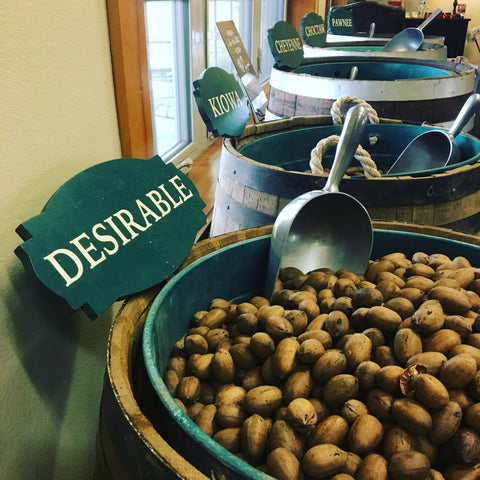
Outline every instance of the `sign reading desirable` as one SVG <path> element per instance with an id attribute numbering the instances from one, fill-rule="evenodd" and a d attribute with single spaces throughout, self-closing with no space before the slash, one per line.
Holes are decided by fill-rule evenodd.
<path id="1" fill-rule="evenodd" d="M 215 136 L 235 137 L 242 133 L 250 117 L 248 106 L 241 87 L 235 79 L 233 75 L 218 67 L 210 67 L 201 74 L 198 80 L 193 82 L 194 90 L 194 95 L 198 109 L 209 131 Z"/>
<path id="2" fill-rule="evenodd" d="M 279 66 L 286 66 L 291 68 L 295 68 L 299 66 L 303 60 L 304 56 L 302 41 L 296 29 L 286 21 L 277 21 L 273 28 L 269 29 L 267 35 L 271 52 L 275 60 Z"/>
<path id="3" fill-rule="evenodd" d="M 173 165 L 164 163 L 160 157 L 156 156 L 148 160 L 119 159 L 101 163 L 81 172 L 67 182 L 54 194 L 40 214 L 22 223 L 16 230 L 24 242 L 14 251 L 26 267 L 48 290 L 64 301 L 72 309 L 82 308 L 91 319 L 96 317 L 117 300 L 155 285 L 169 276 L 180 264 L 190 251 L 198 231 L 205 223 L 204 204 L 191 180 Z"/>
<path id="4" fill-rule="evenodd" d="M 321 47 L 325 44 L 327 35 L 324 22 L 322 17 L 315 13 L 312 12 L 307 14 L 301 19 L 300 23 L 302 36 L 305 43 L 310 46 L 315 47 Z"/>

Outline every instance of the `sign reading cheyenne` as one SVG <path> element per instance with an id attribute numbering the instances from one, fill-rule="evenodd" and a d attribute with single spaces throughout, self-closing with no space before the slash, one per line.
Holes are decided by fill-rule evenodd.
<path id="1" fill-rule="evenodd" d="M 275 60 L 279 66 L 286 66 L 291 68 L 295 68 L 299 66 L 303 60 L 304 56 L 302 41 L 296 29 L 286 21 L 278 21 L 267 33 L 270 49 Z"/>
<path id="2" fill-rule="evenodd" d="M 16 231 L 25 242 L 14 251 L 26 267 L 47 289 L 65 301 L 71 309 L 82 308 L 89 317 L 94 318 L 104 311 L 114 301 L 153 286 L 166 278 L 179 266 L 190 250 L 199 229 L 205 224 L 206 218 L 202 210 L 205 205 L 190 179 L 173 165 L 164 163 L 160 157 L 156 156 L 148 160 L 118 159 L 102 163 L 81 172 L 67 182 L 52 196 L 42 213 L 21 224 Z"/>

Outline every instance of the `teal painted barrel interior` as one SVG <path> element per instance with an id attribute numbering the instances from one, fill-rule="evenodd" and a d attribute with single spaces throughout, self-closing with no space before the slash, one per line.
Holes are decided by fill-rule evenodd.
<path id="1" fill-rule="evenodd" d="M 183 337 L 189 327 L 192 314 L 198 310 L 205 310 L 213 298 L 220 297 L 236 302 L 240 302 L 262 292 L 270 238 L 264 235 L 259 237 L 236 243 L 206 255 L 177 274 L 160 292 L 154 301 L 147 316 L 143 336 L 143 348 L 147 372 L 160 401 L 157 413 L 162 422 L 157 427 L 162 436 L 189 462 L 208 476 L 212 471 L 221 472 L 230 480 L 248 479 L 265 480 L 265 475 L 222 448 L 200 429 L 183 412 L 168 391 L 162 379 L 167 363 L 169 354 L 175 343 Z M 480 264 L 480 250 L 478 237 L 458 235 L 454 232 L 437 229 L 431 230 L 450 236 L 446 238 L 422 234 L 422 228 L 417 226 L 411 229 L 406 224 L 405 231 L 375 230 L 372 258 L 378 258 L 385 254 L 397 251 L 410 255 L 418 250 L 428 253 L 443 253 L 452 257 L 465 256 L 474 265 Z M 472 243 L 468 243 L 465 237 L 469 237 Z"/>
<path id="2" fill-rule="evenodd" d="M 315 175 L 308 171 L 311 151 L 320 140 L 341 132 L 341 126 L 332 124 L 330 117 L 298 117 L 267 123 L 263 125 L 249 125 L 239 138 L 224 140 L 216 189 L 213 216 L 211 224 L 211 235 L 272 223 L 280 211 L 290 200 L 310 190 L 321 189 L 325 186 L 327 175 Z M 365 206 L 374 220 L 399 221 L 449 227 L 469 233 L 480 232 L 480 140 L 469 134 L 460 134 L 454 139 L 461 152 L 461 158 L 458 164 L 431 170 L 419 170 L 403 175 L 384 174 L 381 178 L 368 179 L 363 175 L 344 177 L 340 185 L 340 190 L 353 196 Z M 380 171 L 386 172 L 407 144 L 418 135 L 433 128 L 383 120 L 378 124 L 368 124 L 361 144 L 368 152 Z M 322 163 L 323 167 L 330 168 L 335 149 L 324 152 Z M 370 138 L 376 139 L 376 144 L 370 145 Z M 350 164 L 360 166 L 356 159 Z"/>
<path id="3" fill-rule="evenodd" d="M 353 61 L 337 62 L 334 61 L 330 62 L 302 65 L 292 70 L 292 73 L 299 74 L 305 74 L 322 77 L 348 79 L 351 71 L 352 67 L 356 66 L 359 70 L 355 80 L 360 81 L 367 80 L 390 81 L 413 79 L 438 78 L 443 77 L 453 76 L 454 72 L 448 70 L 437 66 L 421 65 L 406 63 L 399 61 L 394 63 L 374 61 L 363 61 L 360 63 L 354 60 Z"/>
<path id="4" fill-rule="evenodd" d="M 353 56 L 361 58 L 367 56 L 372 59 L 381 58 L 391 58 L 392 56 L 396 58 L 413 58 L 421 60 L 428 60 L 447 61 L 447 46 L 441 43 L 441 39 L 430 39 L 422 44 L 421 48 L 415 51 L 395 52 L 387 52 L 383 51 L 383 46 L 387 43 L 387 39 L 348 37 L 341 40 L 337 39 L 329 40 L 321 47 L 313 47 L 309 45 L 304 45 L 304 55 L 305 59 L 311 59 L 335 56 Z"/>
<path id="5" fill-rule="evenodd" d="M 342 125 L 332 125 L 330 126 L 305 128 L 301 131 L 286 131 L 279 135 L 268 136 L 243 145 L 238 148 L 238 153 L 258 162 L 277 166 L 289 171 L 305 171 L 309 169 L 310 153 L 320 139 L 335 135 L 341 135 Z M 392 165 L 399 155 L 412 139 L 423 133 L 435 129 L 431 127 L 405 124 L 400 125 L 390 124 L 368 124 L 366 130 L 362 144 L 376 164 L 378 169 L 386 172 Z M 461 154 L 460 161 L 455 164 L 430 170 L 420 169 L 409 174 L 415 176 L 436 174 L 477 161 L 480 157 L 480 141 L 471 135 L 461 134 L 455 138 L 455 144 L 459 147 Z M 330 168 L 333 160 L 334 150 L 325 152 L 323 166 Z M 373 136 L 378 140 L 372 146 L 369 141 Z M 399 176 L 395 174 L 385 174 L 385 176 Z"/>

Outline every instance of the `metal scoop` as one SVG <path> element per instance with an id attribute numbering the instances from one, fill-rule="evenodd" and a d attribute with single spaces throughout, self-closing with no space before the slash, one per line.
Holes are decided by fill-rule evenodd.
<path id="1" fill-rule="evenodd" d="M 358 74 L 358 68 L 357 66 L 353 66 L 351 69 L 349 79 L 351 80 L 355 80 Z"/>
<path id="2" fill-rule="evenodd" d="M 393 51 L 397 52 L 412 51 L 418 50 L 421 46 L 424 40 L 424 35 L 422 30 L 434 20 L 443 10 L 438 7 L 428 18 L 417 27 L 406 28 L 394 36 L 390 41 L 386 43 L 382 49 L 382 51 Z"/>
<path id="3" fill-rule="evenodd" d="M 289 266 L 297 267 L 305 273 L 320 267 L 328 267 L 333 269 L 346 268 L 355 273 L 364 273 L 369 261 L 372 246 L 373 234 L 371 220 L 364 206 L 353 197 L 345 193 L 339 192 L 338 186 L 360 142 L 368 117 L 365 107 L 360 104 L 348 110 L 337 148 L 333 164 L 325 186 L 322 190 L 309 191 L 295 198 L 282 209 L 273 226 L 264 294 L 266 298 L 271 298 L 280 269 Z"/>
<path id="4" fill-rule="evenodd" d="M 438 168 L 457 163 L 461 158 L 461 154 L 458 146 L 454 143 L 454 138 L 458 135 L 474 113 L 477 111 L 480 104 L 480 94 L 472 94 L 466 101 L 448 132 L 441 130 L 430 130 L 421 134 L 413 139 L 405 148 L 387 173 L 410 173 Z"/>

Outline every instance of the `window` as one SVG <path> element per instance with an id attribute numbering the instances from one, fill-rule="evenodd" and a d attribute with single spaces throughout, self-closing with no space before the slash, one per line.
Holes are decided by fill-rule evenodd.
<path id="1" fill-rule="evenodd" d="M 261 5 L 261 30 L 260 34 L 261 44 L 261 56 L 259 77 L 262 84 L 264 83 L 269 79 L 271 70 L 273 66 L 274 62 L 268 42 L 268 29 L 272 28 L 277 21 L 285 19 L 285 1 L 271 0 L 262 0 Z"/>
<path id="2" fill-rule="evenodd" d="M 165 161 L 169 161 L 192 141 L 192 108 L 189 91 L 190 85 L 190 54 L 188 33 L 190 30 L 188 22 L 188 7 L 187 2 L 170 1 L 145 1 L 145 10 L 147 47 L 154 147 L 155 152 L 161 156 Z"/>
<path id="3" fill-rule="evenodd" d="M 268 80 L 273 63 L 273 59 L 268 43 L 267 31 L 278 21 L 285 19 L 285 0 L 263 0 L 259 1 L 247 0 L 208 0 L 208 33 L 207 37 L 208 51 L 208 66 L 216 66 L 234 74 L 234 68 L 222 39 L 216 27 L 216 21 L 233 20 L 248 54 L 262 83 Z M 258 45 L 258 48 L 253 48 L 253 45 Z"/>
<path id="4" fill-rule="evenodd" d="M 207 36 L 208 66 L 215 66 L 223 69 L 230 73 L 234 73 L 234 67 L 222 38 L 216 26 L 217 22 L 221 21 L 232 20 L 236 27 L 244 45 L 246 50 L 251 58 L 252 49 L 251 46 L 252 42 L 251 27 L 253 13 L 252 12 L 252 0 L 208 0 L 208 31 Z"/>
<path id="5" fill-rule="evenodd" d="M 216 28 L 216 22 L 225 19 L 234 20 L 257 72 L 261 72 L 262 82 L 269 77 L 272 60 L 265 33 L 277 20 L 285 18 L 285 0 L 106 0 L 120 135 L 123 157 L 148 158 L 157 153 L 166 161 L 173 161 L 176 165 L 188 158 L 193 159 L 210 144 L 204 123 L 199 114 L 193 100 L 193 80 L 197 79 L 209 63 L 231 71 L 233 67 L 231 60 L 226 57 L 226 49 Z M 261 46 L 262 56 L 258 50 L 253 45 Z"/>

